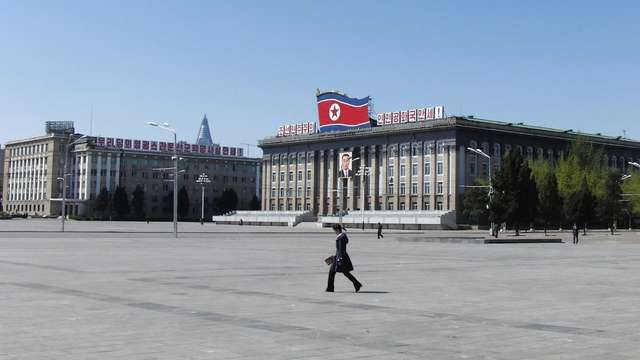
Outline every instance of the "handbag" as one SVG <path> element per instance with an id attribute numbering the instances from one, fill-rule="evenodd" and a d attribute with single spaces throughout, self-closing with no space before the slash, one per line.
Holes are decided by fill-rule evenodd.
<path id="1" fill-rule="evenodd" d="M 332 265 L 333 264 L 335 260 L 335 256 L 333 255 L 328 257 L 323 261 L 328 265 Z"/>

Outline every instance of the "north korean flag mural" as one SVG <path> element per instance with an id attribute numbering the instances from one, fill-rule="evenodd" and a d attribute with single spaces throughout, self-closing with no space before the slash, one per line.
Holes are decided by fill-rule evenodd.
<path id="1" fill-rule="evenodd" d="M 369 117 L 369 107 L 370 97 L 366 97 L 361 99 L 351 98 L 335 92 L 325 92 L 317 95 L 317 98 L 320 132 L 335 131 L 345 130 L 359 128 L 367 128 L 371 127 L 371 121 Z"/>

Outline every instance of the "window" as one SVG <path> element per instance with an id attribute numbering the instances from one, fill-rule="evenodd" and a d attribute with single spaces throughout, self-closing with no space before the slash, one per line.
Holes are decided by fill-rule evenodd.
<path id="1" fill-rule="evenodd" d="M 438 163 L 437 161 L 437 175 L 442 175 L 443 173 L 443 163 L 439 161 Z"/>
<path id="2" fill-rule="evenodd" d="M 310 209 L 310 204 L 308 203 L 306 203 L 304 207 L 305 211 L 309 211 Z"/>
<path id="3" fill-rule="evenodd" d="M 275 172 L 272 172 L 271 182 L 272 180 L 272 182 L 276 182 L 277 177 L 275 176 L 277 176 Z"/>
<path id="4" fill-rule="evenodd" d="M 302 181 L 302 171 L 298 171 L 297 176 L 297 181 Z"/>
<path id="5" fill-rule="evenodd" d="M 388 183 L 387 192 L 389 194 L 393 194 L 394 192 L 394 185 L 393 178 L 390 178 Z"/>
<path id="6" fill-rule="evenodd" d="M 400 202 L 399 205 L 399 210 L 405 210 L 405 204 L 404 202 Z"/>
<path id="7" fill-rule="evenodd" d="M 405 169 L 406 167 L 403 163 L 400 167 L 400 177 L 404 177 L 405 175 L 406 170 Z"/>
<path id="8" fill-rule="evenodd" d="M 291 181 L 289 182 L 293 181 L 293 175 L 294 177 L 293 172 L 294 171 L 290 171 L 288 177 L 288 181 Z"/>
<path id="9" fill-rule="evenodd" d="M 280 197 L 284 197 L 284 188 L 280 188 L 280 195 L 279 193 Z"/>
<path id="10" fill-rule="evenodd" d="M 302 193 L 302 187 L 297 187 L 296 196 L 296 197 L 300 197 Z"/>
<path id="11" fill-rule="evenodd" d="M 417 202 L 412 202 L 411 205 L 411 210 L 417 210 Z"/>
<path id="12" fill-rule="evenodd" d="M 443 154 L 444 152 L 444 145 L 440 143 L 440 144 L 437 145 L 437 154 Z"/>
<path id="13" fill-rule="evenodd" d="M 412 149 L 412 156 L 417 156 L 418 154 L 418 148 L 417 146 L 413 146 Z"/>
<path id="14" fill-rule="evenodd" d="M 429 201 L 425 201 L 424 204 L 424 210 L 430 211 L 431 210 L 430 203 Z"/>
<path id="15" fill-rule="evenodd" d="M 417 182 L 413 182 L 411 185 L 411 194 L 413 195 L 417 195 L 418 191 L 418 186 Z"/>
<path id="16" fill-rule="evenodd" d="M 311 179 L 311 170 L 307 170 L 307 181 L 310 181 Z"/>
<path id="17" fill-rule="evenodd" d="M 285 177 L 284 172 L 280 172 L 280 182 L 284 182 Z"/>
<path id="18" fill-rule="evenodd" d="M 387 210 L 394 210 L 394 204 L 391 202 L 387 204 Z"/>
<path id="19" fill-rule="evenodd" d="M 310 197 L 311 191 L 311 187 L 307 187 L 306 190 L 305 196 L 308 197 Z"/>
<path id="20" fill-rule="evenodd" d="M 393 176 L 394 174 L 394 165 L 389 165 L 388 168 L 388 176 Z"/>
<path id="21" fill-rule="evenodd" d="M 441 202 L 437 202 L 436 205 L 436 210 L 441 210 L 439 211 L 443 210 L 443 203 Z"/>
<path id="22" fill-rule="evenodd" d="M 430 183 L 428 182 L 424 182 L 424 188 L 423 190 L 424 194 L 430 194 Z"/>
<path id="23" fill-rule="evenodd" d="M 401 182 L 400 185 L 400 195 L 405 195 L 406 193 L 406 184 L 403 182 Z"/>
<path id="24" fill-rule="evenodd" d="M 413 163 L 412 165 L 412 169 L 411 174 L 413 176 L 417 176 L 418 174 L 418 165 L 417 163 Z"/>
<path id="25" fill-rule="evenodd" d="M 424 174 L 425 176 L 429 176 L 431 172 L 430 167 L 430 162 L 428 161 L 427 160 L 424 164 Z"/>
<path id="26" fill-rule="evenodd" d="M 443 194 L 443 182 L 437 182 L 437 194 Z"/>

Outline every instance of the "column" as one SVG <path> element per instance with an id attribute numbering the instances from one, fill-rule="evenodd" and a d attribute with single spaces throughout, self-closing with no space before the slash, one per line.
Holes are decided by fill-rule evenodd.
<path id="1" fill-rule="evenodd" d="M 450 159 L 449 152 L 450 146 L 447 144 L 445 144 L 443 158 L 443 176 L 442 180 L 443 184 L 443 210 L 450 210 L 450 182 L 449 184 L 450 178 Z"/>
<path id="2" fill-rule="evenodd" d="M 334 159 L 335 155 L 335 151 L 331 148 L 328 152 L 328 169 L 326 177 L 328 182 L 327 185 L 327 192 L 329 196 L 329 203 L 328 214 L 333 214 L 336 210 L 336 204 L 335 200 L 336 198 L 336 194 L 334 190 L 336 190 L 335 183 L 336 185 L 336 177 L 337 175 L 335 171 L 334 166 L 335 161 Z"/>
<path id="3" fill-rule="evenodd" d="M 367 176 L 366 177 L 365 172 L 363 168 L 362 175 L 360 178 L 360 191 L 359 206 L 362 210 L 366 210 L 367 200 L 365 196 L 365 188 Z M 361 164 L 366 167 L 367 165 L 368 154 L 367 153 L 367 147 L 361 145 L 360 150 Z"/>
<path id="4" fill-rule="evenodd" d="M 328 214 L 325 204 L 327 198 L 327 194 L 326 189 L 328 179 L 327 174 L 326 167 L 326 156 L 324 150 L 319 150 L 316 157 L 314 155 L 314 167 L 313 169 L 314 173 L 312 177 L 314 179 L 314 183 L 312 189 L 314 193 L 314 203 L 315 201 L 315 191 L 317 185 L 319 193 L 318 215 L 324 215 Z M 315 173 L 316 169 L 318 169 L 318 174 Z"/>
<path id="5" fill-rule="evenodd" d="M 376 153 L 376 146 L 374 145 L 369 148 L 369 152 L 368 154 L 370 161 L 371 166 L 369 180 L 369 197 L 371 205 L 369 210 L 375 210 L 377 205 L 378 200 L 378 192 L 377 192 L 380 173 L 378 167 L 378 163 Z"/>
<path id="6" fill-rule="evenodd" d="M 346 208 L 353 210 L 357 209 L 357 197 L 355 193 L 355 182 L 358 180 L 355 175 L 358 169 L 354 167 L 356 162 L 352 162 L 353 176 L 347 180 L 348 186 L 348 200 Z M 351 147 L 346 150 L 351 152 L 353 158 L 355 154 L 355 147 Z M 362 164 L 363 159 L 361 155 L 361 158 L 358 163 Z"/>
<path id="7" fill-rule="evenodd" d="M 88 152 L 87 152 L 85 164 L 85 170 L 86 172 L 84 178 L 85 178 L 84 197 L 83 199 L 86 200 L 90 199 L 91 188 L 90 184 L 92 179 L 91 173 L 92 157 L 92 153 Z"/>
<path id="8" fill-rule="evenodd" d="M 411 186 L 413 177 L 412 176 L 412 163 L 413 159 L 412 154 L 412 145 L 413 144 L 409 143 L 405 145 L 404 153 L 405 159 L 405 195 L 403 200 L 405 204 L 405 209 L 410 211 L 411 207 Z"/>
<path id="9" fill-rule="evenodd" d="M 110 188 L 111 182 L 111 178 L 110 174 L 111 166 L 111 153 L 107 153 L 106 176 L 105 182 L 105 186 L 109 192 L 110 190 L 111 192 L 111 186 Z M 174 181 L 176 180 L 175 178 Z"/>
<path id="10" fill-rule="evenodd" d="M 118 154 L 116 158 L 116 163 L 115 167 L 116 167 L 115 181 L 116 187 L 120 185 L 120 168 L 121 154 Z"/>
<path id="11" fill-rule="evenodd" d="M 82 157 L 76 154 L 75 158 L 75 162 L 73 168 L 73 174 L 71 177 L 73 184 L 73 189 L 72 198 L 77 199 L 79 199 L 80 191 L 80 186 L 81 176 L 79 173 L 81 174 L 82 162 Z"/>
<path id="12" fill-rule="evenodd" d="M 424 165 L 426 157 L 425 158 L 424 144 L 421 140 L 417 145 L 419 149 L 418 152 L 417 162 L 418 160 L 418 174 L 417 178 L 418 186 L 418 193 L 417 198 L 418 206 L 418 210 L 423 209 L 424 205 Z"/>
<path id="13" fill-rule="evenodd" d="M 96 179 L 96 190 L 97 194 L 99 194 L 102 188 L 101 187 L 101 182 L 102 176 L 101 178 L 102 162 L 102 153 L 97 153 L 97 157 L 96 174 L 97 172 Z"/>
<path id="14" fill-rule="evenodd" d="M 380 151 L 381 167 L 381 171 L 380 186 L 379 191 L 381 199 L 381 210 L 387 210 L 387 202 L 388 196 L 387 192 L 388 186 L 388 180 L 387 171 L 388 167 L 387 160 L 387 144 L 382 145 Z"/>
<path id="15" fill-rule="evenodd" d="M 456 149 L 455 145 L 449 146 L 450 156 L 450 163 L 449 167 L 450 171 L 449 179 L 450 185 L 450 191 L 449 189 L 451 199 L 450 206 L 450 210 L 456 210 L 457 206 L 457 195 L 458 191 L 457 180 L 457 168 L 456 166 L 457 162 L 457 158 Z"/>
<path id="16" fill-rule="evenodd" d="M 394 170 L 394 192 L 393 197 L 394 205 L 394 209 L 397 210 L 399 209 L 399 199 L 400 201 L 399 193 L 400 181 L 401 183 L 400 176 L 400 162 L 401 154 L 402 148 L 401 150 L 400 144 L 394 144 L 396 150 L 394 158 L 394 165 L 395 163 Z"/>
<path id="17" fill-rule="evenodd" d="M 268 165 L 268 161 L 266 160 L 266 156 L 263 155 L 261 164 L 262 168 L 261 181 L 261 188 L 260 192 L 261 200 L 261 210 L 266 211 L 264 210 L 269 210 L 266 204 L 268 204 L 268 193 L 270 193 L 270 186 L 265 175 L 267 173 Z M 270 171 L 269 174 L 270 177 Z"/>
<path id="18" fill-rule="evenodd" d="M 437 186 L 437 170 L 438 156 L 437 149 L 438 143 L 434 141 L 430 143 L 430 152 L 431 156 L 430 157 L 431 166 L 430 189 L 431 194 L 430 199 L 430 206 L 432 210 L 436 210 Z"/>

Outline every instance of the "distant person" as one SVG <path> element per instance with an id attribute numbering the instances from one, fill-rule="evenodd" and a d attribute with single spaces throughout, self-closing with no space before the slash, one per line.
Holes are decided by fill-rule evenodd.
<path id="1" fill-rule="evenodd" d="M 241 218 L 239 222 L 239 225 L 242 226 L 243 224 L 243 219 Z"/>
<path id="2" fill-rule="evenodd" d="M 377 233 L 377 238 L 379 239 L 384 237 L 382 233 L 382 226 L 380 222 L 378 222 Z"/>
<path id="3" fill-rule="evenodd" d="M 339 224 L 334 224 L 332 228 L 336 234 L 336 252 L 334 256 L 333 262 L 330 266 L 326 291 L 329 292 L 334 292 L 334 281 L 336 272 L 341 272 L 351 281 L 355 289 L 355 293 L 359 291 L 362 285 L 350 272 L 353 271 L 353 266 L 349 256 L 346 250 L 348 239 L 347 235 L 342 230 L 342 226 Z"/>
<path id="4" fill-rule="evenodd" d="M 579 240 L 579 230 L 576 224 L 574 223 L 572 228 L 573 236 L 573 244 L 578 244 Z"/>

